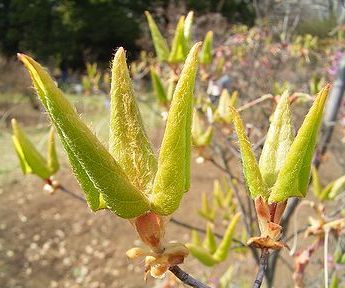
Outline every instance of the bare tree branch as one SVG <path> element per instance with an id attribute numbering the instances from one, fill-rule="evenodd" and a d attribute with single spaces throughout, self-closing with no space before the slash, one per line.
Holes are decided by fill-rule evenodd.
<path id="1" fill-rule="evenodd" d="M 264 278 L 268 263 L 269 253 L 268 249 L 262 249 L 262 252 L 260 258 L 259 265 L 259 269 L 257 273 L 256 278 L 253 285 L 253 288 L 260 288 L 262 284 Z"/>
<path id="2" fill-rule="evenodd" d="M 192 287 L 197 288 L 210 288 L 212 287 L 208 286 L 197 280 L 187 273 L 182 270 L 179 266 L 176 265 L 169 268 L 169 270 L 179 279 L 185 284 Z"/>
<path id="3" fill-rule="evenodd" d="M 178 220 L 174 218 L 171 218 L 170 222 L 174 223 L 175 224 L 190 230 L 194 230 L 204 234 L 208 233 L 207 232 L 205 229 L 198 227 L 189 224 Z M 243 242 L 235 238 L 232 238 L 232 241 L 239 244 L 242 247 L 248 247 Z M 225 236 L 223 235 L 218 233 L 214 233 L 214 235 L 219 239 L 221 239 Z"/>
<path id="4" fill-rule="evenodd" d="M 67 194 L 80 201 L 86 203 L 86 200 L 81 196 L 80 196 L 73 192 L 61 185 L 59 187 L 61 191 Z"/>

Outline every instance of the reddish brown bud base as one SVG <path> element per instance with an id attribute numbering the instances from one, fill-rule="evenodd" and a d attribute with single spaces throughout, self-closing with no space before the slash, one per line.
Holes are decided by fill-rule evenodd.
<path id="1" fill-rule="evenodd" d="M 152 212 L 147 213 L 142 215 L 138 217 L 134 220 L 134 225 L 139 236 L 144 243 L 150 247 L 153 251 L 158 252 L 162 252 L 162 242 L 165 232 L 163 219 L 158 215 Z"/>

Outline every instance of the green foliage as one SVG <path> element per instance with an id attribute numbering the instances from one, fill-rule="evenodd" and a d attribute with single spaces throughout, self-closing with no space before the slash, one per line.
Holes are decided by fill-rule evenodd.
<path id="1" fill-rule="evenodd" d="M 64 146 L 75 174 L 86 195 L 87 200 L 91 209 L 95 211 L 103 208 L 101 197 L 104 199 L 108 208 L 121 217 L 126 218 L 131 218 L 141 214 L 149 210 L 149 203 L 144 194 L 131 184 L 124 172 L 118 164 L 102 144 L 84 123 L 80 119 L 74 108 L 62 94 L 48 74 L 39 64 L 29 57 L 20 54 L 20 59 L 24 64 L 30 73 L 36 90 L 41 101 L 47 110 Z"/>
<path id="2" fill-rule="evenodd" d="M 309 90 L 311 95 L 316 95 L 322 88 L 325 84 L 325 79 L 322 77 L 318 77 L 315 73 L 312 77 L 312 78 L 309 83 Z"/>
<path id="3" fill-rule="evenodd" d="M 54 130 L 52 129 L 50 130 L 48 140 L 48 148 L 47 159 L 44 158 L 25 134 L 15 119 L 12 119 L 12 124 L 13 134 L 12 138 L 16 153 L 19 159 L 22 170 L 24 174 L 32 173 L 36 175 L 45 180 L 47 179 L 58 171 L 59 167 L 56 151 L 54 136 Z"/>
<path id="4" fill-rule="evenodd" d="M 278 105 L 271 124 L 266 140 L 260 161 L 260 168 L 258 165 L 250 143 L 239 115 L 234 108 L 230 108 L 232 112 L 234 126 L 238 136 L 243 164 L 244 175 L 252 198 L 260 196 L 272 203 L 286 200 L 291 197 L 305 197 L 308 184 L 312 158 L 314 151 L 323 112 L 329 89 L 329 84 L 321 90 L 308 113 L 296 137 L 292 143 L 292 135 L 291 116 L 289 109 L 287 94 L 282 97 Z"/>
<path id="5" fill-rule="evenodd" d="M 164 215 L 170 214 L 177 209 L 184 192 L 188 191 L 190 183 L 190 168 L 191 146 L 191 133 L 192 111 L 193 94 L 198 58 L 198 52 L 202 43 L 198 43 L 190 51 L 180 76 L 180 78 L 175 89 L 167 121 L 166 128 L 162 142 L 158 162 L 158 169 L 153 186 L 153 198 L 152 200 L 153 210 L 159 214 Z"/>
<path id="6" fill-rule="evenodd" d="M 287 154 L 293 141 L 294 134 L 293 129 L 288 97 L 289 95 L 287 90 L 282 96 L 273 115 L 273 119 L 269 128 L 259 162 L 259 167 L 264 181 L 269 189 L 272 187 L 276 181 L 279 172 L 284 163 Z"/>
<path id="7" fill-rule="evenodd" d="M 188 54 L 188 50 L 191 48 L 192 44 L 192 38 L 191 40 L 192 34 L 191 36 L 193 20 L 194 16 L 194 12 L 192 11 L 190 11 L 187 15 L 185 19 L 184 28 L 184 36 L 187 50 L 184 52 Z"/>
<path id="8" fill-rule="evenodd" d="M 320 178 L 317 169 L 314 167 L 312 167 L 312 186 L 314 194 L 320 201 L 331 200 L 332 200 L 339 194 L 345 190 L 345 175 L 340 177 L 337 179 L 331 182 L 327 185 L 323 187 L 320 182 Z"/>
<path id="9" fill-rule="evenodd" d="M 203 46 L 200 53 L 200 63 L 203 64 L 207 65 L 212 63 L 213 55 L 212 56 L 213 46 L 213 32 L 211 31 L 207 32 L 207 33 L 203 42 Z"/>
<path id="10" fill-rule="evenodd" d="M 216 207 L 217 211 L 222 210 L 223 210 L 224 215 L 223 216 L 224 219 L 229 219 L 236 211 L 236 204 L 234 200 L 234 194 L 232 188 L 231 188 L 227 185 L 226 184 L 228 183 L 223 184 L 223 188 L 219 181 L 220 180 L 215 180 L 214 183 L 213 193 L 214 203 L 215 208 Z M 233 185 L 237 185 L 234 182 Z"/>
<path id="11" fill-rule="evenodd" d="M 97 63 L 86 63 L 86 69 L 87 75 L 82 76 L 82 82 L 84 93 L 89 95 L 90 94 L 94 92 L 98 93 L 99 89 L 99 84 L 102 74 L 98 71 L 97 67 Z"/>
<path id="12" fill-rule="evenodd" d="M 154 45 L 157 56 L 161 61 L 167 61 L 169 57 L 169 48 L 167 42 L 160 32 L 158 27 L 151 15 L 148 11 L 145 11 L 145 13 L 149 26 L 153 43 Z"/>
<path id="13" fill-rule="evenodd" d="M 176 28 L 174 32 L 174 36 L 171 44 L 171 48 L 170 50 L 166 39 L 162 35 L 156 23 L 148 11 L 145 12 L 150 30 L 153 43 L 155 48 L 156 54 L 159 60 L 174 64 L 182 63 L 186 58 L 191 46 L 191 36 L 193 17 L 194 13 L 190 11 L 185 18 L 185 16 L 181 16 L 178 21 Z M 210 41 L 212 39 L 208 39 L 208 45 L 207 49 L 211 49 L 212 45 Z M 209 50 L 204 53 L 211 52 Z M 201 49 L 205 51 L 205 48 Z"/>
<path id="14" fill-rule="evenodd" d="M 47 164 L 49 171 L 53 174 L 54 174 L 58 171 L 60 167 L 59 163 L 56 149 L 55 136 L 55 132 L 53 128 L 51 128 L 49 133 L 48 140 L 48 147 L 47 160 Z"/>
<path id="15" fill-rule="evenodd" d="M 235 107 L 237 102 L 238 95 L 238 91 L 235 91 L 230 95 L 227 89 L 224 89 L 221 94 L 218 105 L 215 111 L 214 115 L 215 121 L 227 124 L 230 124 L 232 120 L 232 116 L 229 107 Z"/>
<path id="16" fill-rule="evenodd" d="M 332 288 L 339 288 L 340 280 L 335 273 L 334 273 L 332 277 L 331 282 L 329 287 Z"/>
<path id="17" fill-rule="evenodd" d="M 342 247 L 341 242 L 342 244 L 341 239 L 343 238 L 340 238 L 338 242 L 335 250 L 333 256 L 333 260 L 334 258 L 335 263 L 345 265 L 345 249 Z"/>
<path id="18" fill-rule="evenodd" d="M 305 197 L 309 180 L 312 159 L 322 118 L 323 112 L 329 89 L 329 85 L 326 85 L 319 93 L 308 113 L 305 118 L 302 125 L 287 154 L 284 164 L 278 174 L 276 182 L 272 189 L 269 200 L 271 202 L 278 202 L 283 201 L 291 197 Z"/>
<path id="19" fill-rule="evenodd" d="M 206 236 L 204 240 L 203 245 L 211 254 L 215 253 L 217 249 L 217 245 L 216 238 L 212 230 L 212 225 L 209 223 L 208 223 L 206 232 Z"/>
<path id="20" fill-rule="evenodd" d="M 205 129 L 201 119 L 198 111 L 194 111 L 192 127 L 192 142 L 195 147 L 203 147 L 207 146 L 211 143 L 213 134 L 213 127 L 211 126 L 207 127 L 207 129 Z"/>
<path id="21" fill-rule="evenodd" d="M 202 194 L 201 207 L 198 211 L 199 215 L 203 217 L 207 220 L 213 222 L 215 219 L 216 215 L 216 211 L 213 206 L 212 208 L 207 197 L 207 193 L 203 192 L 205 193 Z"/>
<path id="22" fill-rule="evenodd" d="M 249 140 L 246 133 L 243 123 L 237 111 L 232 107 L 230 108 L 232 115 L 232 119 L 238 138 L 241 151 L 242 162 L 244 175 L 252 198 L 254 199 L 259 196 L 267 199 L 269 195 L 269 191 L 266 186 L 264 182 L 257 162 Z"/>
<path id="23" fill-rule="evenodd" d="M 186 56 L 186 51 L 188 50 L 186 40 L 184 35 L 184 29 L 185 17 L 181 16 L 177 24 L 174 37 L 172 41 L 170 54 L 169 55 L 169 59 L 168 59 L 170 63 L 178 63 L 183 62 Z"/>
<path id="24" fill-rule="evenodd" d="M 151 81 L 154 93 L 157 98 L 158 102 L 162 105 L 167 105 L 169 101 L 167 97 L 167 94 L 163 85 L 154 67 L 151 67 L 150 73 L 151 77 Z"/>
<path id="25" fill-rule="evenodd" d="M 202 194 L 201 204 L 201 208 L 198 210 L 198 214 L 207 220 L 211 222 L 215 222 L 216 218 L 220 216 L 224 220 L 229 220 L 236 212 L 236 204 L 234 200 L 233 190 L 226 185 L 221 186 L 219 180 L 215 180 L 213 187 L 212 199 L 208 200 L 207 193 Z"/>
<path id="26" fill-rule="evenodd" d="M 274 95 L 282 95 L 285 91 L 292 90 L 293 87 L 292 84 L 287 81 L 280 82 L 276 81 L 273 84 L 273 91 L 272 91 Z M 317 93 L 319 91 L 318 89 Z"/>
<path id="27" fill-rule="evenodd" d="M 238 214 L 235 214 L 227 228 L 222 239 L 213 256 L 218 262 L 222 262 L 225 261 L 228 255 L 229 249 L 231 245 L 234 232 L 237 224 L 240 218 L 240 213 L 236 213 Z"/>
<path id="28" fill-rule="evenodd" d="M 231 284 L 233 276 L 233 266 L 229 266 L 225 273 L 222 275 L 219 282 L 220 288 L 229 288 Z"/>
<path id="29" fill-rule="evenodd" d="M 85 193 L 88 204 L 93 211 L 100 209 L 107 208 L 117 215 L 123 218 L 132 218 L 143 214 L 151 209 L 161 215 L 169 215 L 177 209 L 184 192 L 189 190 L 191 135 L 192 100 L 200 42 L 192 48 L 178 82 L 171 107 L 159 157 L 158 168 L 156 160 L 145 133 L 138 108 L 136 104 L 123 48 L 119 48 L 114 58 L 112 70 L 110 139 L 110 154 L 85 124 L 81 120 L 74 108 L 63 95 L 49 75 L 40 65 L 31 58 L 22 54 L 18 54 L 20 59 L 30 73 L 34 86 L 41 101 L 49 114 L 67 153 L 74 173 Z M 152 192 L 152 200 L 148 198 Z"/>
<path id="30" fill-rule="evenodd" d="M 111 112 L 110 119 L 109 150 L 116 161 L 125 172 L 132 184 L 139 190 L 143 192 L 147 192 L 151 190 L 151 184 L 157 171 L 157 163 L 143 125 L 139 110 L 136 103 L 133 89 L 126 61 L 125 53 L 123 48 L 119 48 L 114 58 L 112 67 L 111 98 L 110 110 Z"/>
<path id="31" fill-rule="evenodd" d="M 226 260 L 228 256 L 229 249 L 230 249 L 235 229 L 240 217 L 238 212 L 232 219 L 228 226 L 222 239 L 218 245 L 216 242 L 215 236 L 209 224 L 207 227 L 207 234 L 205 239 L 202 244 L 199 236 L 196 236 L 198 233 L 194 231 L 193 234 L 192 243 L 188 243 L 187 246 L 191 254 L 202 263 L 207 266 L 213 266 L 222 262 Z"/>

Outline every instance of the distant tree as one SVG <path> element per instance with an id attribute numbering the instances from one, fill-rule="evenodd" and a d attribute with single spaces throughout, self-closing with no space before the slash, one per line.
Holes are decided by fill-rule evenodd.
<path id="1" fill-rule="evenodd" d="M 54 59 L 56 64 L 75 68 L 84 66 L 86 61 L 108 64 L 109 58 L 116 48 L 124 45 L 129 51 L 128 56 L 133 57 L 140 49 L 135 42 L 141 35 L 141 26 L 144 21 L 144 10 L 154 10 L 160 7 L 165 11 L 171 1 L 179 5 L 179 0 L 38 0 L 0 0 L 0 52 L 7 56 L 12 56 L 19 51 L 32 53 L 42 61 L 46 61 L 50 58 Z M 253 15 L 249 0 L 240 0 L 236 1 L 228 0 L 213 1 L 209 0 L 188 0 L 186 4 L 188 9 L 192 9 L 204 13 L 218 11 L 229 19 L 248 22 L 247 19 L 252 19 Z"/>
<path id="2" fill-rule="evenodd" d="M 252 6 L 252 1 L 246 0 L 240 0 L 236 1 L 230 0 L 187 0 L 187 6 L 189 9 L 198 11 L 202 13 L 213 12 L 219 12 L 230 21 L 235 22 L 243 22 L 250 25 L 254 24 L 255 15 L 254 10 Z"/>
<path id="3" fill-rule="evenodd" d="M 30 1 L 22 0 L 1 0 L 0 7 L 0 49 L 6 55 L 13 55 L 18 51 L 28 51 L 38 56 L 42 61 L 53 55 L 58 62 L 64 62 L 71 66 L 82 66 L 85 60 L 91 60 L 103 62 L 108 60 L 115 48 L 121 45 L 125 46 L 131 51 L 139 50 L 135 43 L 136 38 L 140 35 L 139 22 L 145 8 L 144 1 L 98 0 L 34 0 Z"/>

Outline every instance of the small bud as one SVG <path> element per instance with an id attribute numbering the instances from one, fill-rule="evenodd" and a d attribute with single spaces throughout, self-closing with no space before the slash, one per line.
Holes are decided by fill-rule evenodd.
<path id="1" fill-rule="evenodd" d="M 162 249 L 162 242 L 165 232 L 164 222 L 162 218 L 158 215 L 152 212 L 149 212 L 145 214 L 138 217 L 134 220 L 134 225 L 142 241 L 151 248 L 154 252 L 159 253 Z"/>
<path id="2" fill-rule="evenodd" d="M 55 191 L 56 190 L 52 185 L 48 184 L 44 184 L 43 189 L 43 191 L 49 194 L 53 194 Z"/>

